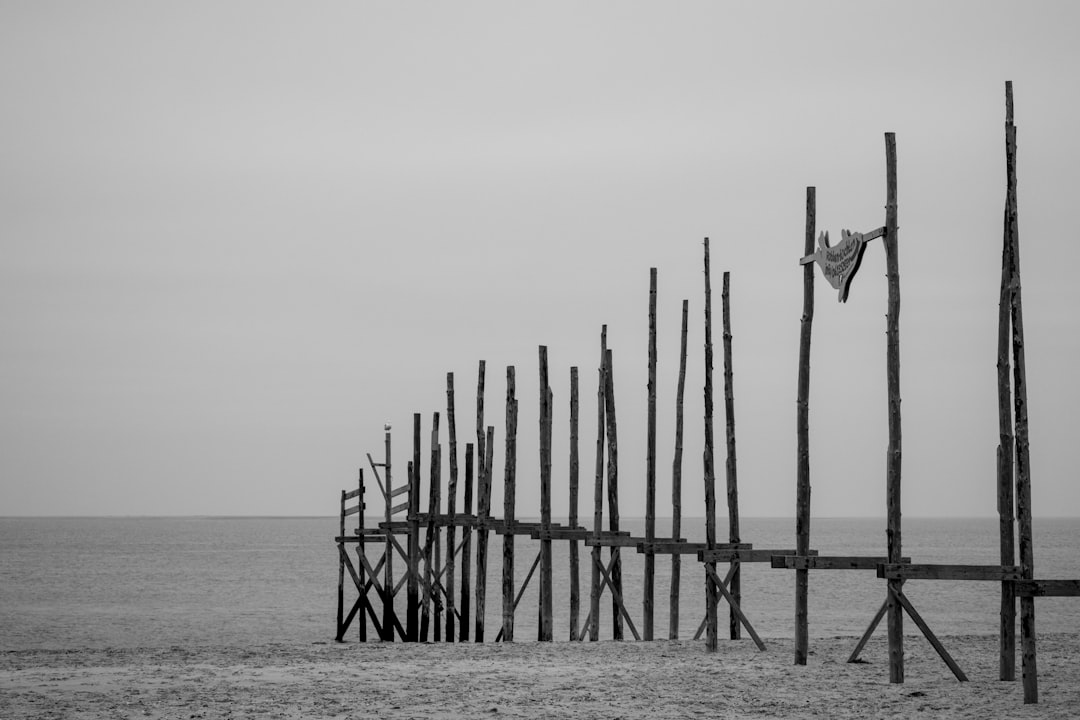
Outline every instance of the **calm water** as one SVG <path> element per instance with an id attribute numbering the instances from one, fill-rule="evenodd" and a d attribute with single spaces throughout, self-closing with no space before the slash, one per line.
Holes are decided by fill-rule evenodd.
<path id="1" fill-rule="evenodd" d="M 337 568 L 337 518 L 0 518 L 0 649 L 162 646 L 186 644 L 305 643 L 333 640 L 335 628 Z M 812 636 L 860 635 L 883 600 L 885 585 L 870 572 L 811 572 L 810 629 Z M 911 581 L 905 591 L 933 629 L 942 634 L 997 634 L 998 586 L 992 583 Z M 997 520 L 904 520 L 904 553 L 917 562 L 994 564 L 997 560 Z M 759 564 L 743 566 L 743 608 L 762 637 L 792 637 L 794 624 L 794 573 Z M 1037 577 L 1080 578 L 1080 519 L 1037 519 L 1035 525 Z M 811 545 L 823 554 L 884 554 L 884 519 L 814 519 Z M 704 614 L 704 579 L 696 559 L 683 557 L 680 637 L 692 637 Z M 1040 632 L 1080 630 L 1080 599 L 1048 598 L 1037 601 L 1037 627 Z M 794 523 L 792 519 L 742 519 L 743 539 L 761 548 L 793 547 Z M 555 629 L 557 640 L 568 637 L 569 575 L 567 542 L 555 542 Z M 487 627 L 490 639 L 501 623 L 501 536 L 490 536 Z M 640 631 L 642 557 L 624 550 L 624 586 L 629 611 Z M 655 596 L 655 635 L 668 637 L 670 558 L 658 557 Z M 515 637 L 520 641 L 536 637 L 538 578 L 534 578 L 517 611 Z M 538 543 L 517 539 L 515 575 L 522 582 L 538 550 Z M 684 534 L 693 541 L 704 539 L 703 520 L 684 520 Z M 610 599 L 603 598 L 602 639 L 610 638 Z M 622 528 L 643 535 L 643 521 L 624 520 Z M 588 572 L 582 571 L 583 613 L 588 609 Z M 721 520 L 719 534 L 726 535 L 726 521 Z M 581 546 L 583 568 L 589 550 Z M 909 620 L 906 631 L 918 632 Z"/>

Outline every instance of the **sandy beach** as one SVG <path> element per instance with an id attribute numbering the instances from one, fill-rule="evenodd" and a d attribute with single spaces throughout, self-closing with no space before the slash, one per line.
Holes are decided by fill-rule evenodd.
<path id="1" fill-rule="evenodd" d="M 11 651 L 0 654 L 0 718 L 574 718 L 578 720 L 625 718 L 864 718 L 868 717 L 1043 718 L 1075 717 L 1080 707 L 1080 635 L 1055 635 L 1039 638 L 1040 704 L 1024 706 L 1021 683 L 997 681 L 996 637 L 949 637 L 943 641 L 971 679 L 960 684 L 921 637 L 906 638 L 906 683 L 888 683 L 885 638 L 875 638 L 864 652 L 865 663 L 845 663 L 855 638 L 812 639 L 810 661 L 804 668 L 792 665 L 792 642 L 772 640 L 764 653 L 748 641 L 723 641 L 717 654 L 707 654 L 701 641 L 475 644 L 328 643 L 281 645 L 56 651 Z"/>

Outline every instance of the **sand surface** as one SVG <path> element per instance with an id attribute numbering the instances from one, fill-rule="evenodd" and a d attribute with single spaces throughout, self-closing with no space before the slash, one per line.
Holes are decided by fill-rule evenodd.
<path id="1" fill-rule="evenodd" d="M 864 663 L 846 664 L 855 638 L 812 639 L 809 664 L 794 667 L 792 641 L 772 639 L 763 653 L 749 641 L 722 641 L 718 653 L 709 654 L 701 641 L 474 644 L 328 643 L 239 647 L 189 647 L 60 651 L 12 651 L 0 653 L 0 718 L 573 718 L 577 720 L 629 718 L 861 718 L 873 717 L 1063 718 L 1080 716 L 1080 635 L 1056 635 L 1039 638 L 1040 703 L 1024 706 L 1021 682 L 998 682 L 996 637 L 952 637 L 942 639 L 971 680 L 960 684 L 921 636 L 906 638 L 905 684 L 889 684 L 885 638 L 875 638 L 863 653 Z"/>

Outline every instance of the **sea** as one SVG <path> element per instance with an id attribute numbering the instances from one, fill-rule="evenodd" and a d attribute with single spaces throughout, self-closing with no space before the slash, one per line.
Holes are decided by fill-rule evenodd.
<path id="1" fill-rule="evenodd" d="M 334 642 L 336 629 L 339 558 L 337 517 L 167 517 L 21 518 L 0 518 L 0 650 L 127 648 Z M 810 571 L 809 626 L 811 637 L 861 636 L 885 598 L 886 586 L 872 571 Z M 905 584 L 905 593 L 933 631 L 940 635 L 994 635 L 998 632 L 1000 585 L 990 581 L 912 581 Z M 998 564 L 998 519 L 921 519 L 904 517 L 903 554 L 918 563 Z M 794 572 L 758 563 L 742 565 L 742 611 L 762 639 L 794 636 Z M 1080 579 L 1080 519 L 1040 518 L 1034 524 L 1035 577 L 1049 579 Z M 885 519 L 813 519 L 810 546 L 826 555 L 885 555 Z M 519 536 L 515 541 L 514 587 L 522 596 L 515 614 L 515 642 L 535 642 L 538 624 L 539 574 L 520 592 L 540 544 Z M 694 556 L 683 556 L 680 571 L 678 637 L 692 639 L 705 617 L 704 571 Z M 568 541 L 554 541 L 553 582 L 555 638 L 561 642 L 570 639 L 570 570 Z M 795 545 L 793 518 L 742 518 L 741 539 L 757 548 L 789 549 Z M 1036 603 L 1037 633 L 1080 631 L 1080 598 L 1039 598 Z M 643 557 L 630 549 L 621 550 L 624 603 L 635 630 L 643 632 Z M 486 638 L 492 642 L 501 623 L 502 537 L 491 533 L 485 618 Z M 656 557 L 653 627 L 656 640 L 670 637 L 671 557 Z M 581 623 L 589 609 L 589 548 L 581 544 Z M 605 593 L 601 603 L 601 641 L 613 638 L 611 594 Z M 683 535 L 696 543 L 704 540 L 704 519 L 683 519 Z M 622 519 L 621 529 L 643 536 L 644 519 Z M 721 603 L 721 638 L 727 637 L 728 607 Z M 346 574 L 346 610 L 357 596 Z M 381 551 L 377 544 L 366 549 L 374 566 Z M 658 519 L 657 535 L 669 532 L 669 520 Z M 358 623 L 354 622 L 345 641 L 357 642 Z M 717 537 L 726 538 L 726 520 L 720 518 Z M 405 563 L 398 557 L 393 568 L 399 580 Z M 404 588 L 396 605 L 404 618 Z M 904 632 L 919 632 L 909 619 Z M 634 638 L 628 623 L 624 637 Z"/>

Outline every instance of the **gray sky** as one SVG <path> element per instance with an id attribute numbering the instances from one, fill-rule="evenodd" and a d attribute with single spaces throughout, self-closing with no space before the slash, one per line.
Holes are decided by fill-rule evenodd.
<path id="1" fill-rule="evenodd" d="M 904 512 L 908 515 L 994 515 L 997 309 L 1004 194 L 1004 80 L 1014 80 L 1019 141 L 1019 196 L 1035 512 L 1040 515 L 1080 515 L 1073 428 L 1080 400 L 1076 218 L 1080 46 L 1074 41 L 1080 10 L 1074 3 L 299 3 L 247 3 L 5 2 L 0 9 L 0 514 L 334 514 L 340 489 L 352 484 L 366 452 L 381 455 L 384 421 L 395 426 L 396 485 L 404 479 L 414 411 L 424 414 L 425 449 L 432 411 L 445 412 L 446 372 L 456 373 L 459 451 L 473 438 L 477 361 L 487 360 L 487 422 L 497 427 L 496 478 L 502 480 L 504 368 L 516 365 L 520 405 L 518 513 L 537 515 L 537 345 L 548 345 L 555 398 L 555 512 L 566 513 L 568 367 L 582 368 L 582 515 L 590 513 L 599 329 L 606 322 L 615 356 L 623 516 L 643 515 L 648 268 L 659 268 L 659 513 L 669 513 L 680 309 L 684 296 L 692 307 L 684 477 L 686 514 L 702 515 L 703 237 L 711 237 L 717 350 L 717 444 L 724 442 L 719 336 L 721 272 L 731 271 L 741 513 L 752 517 L 794 513 L 795 418 L 805 187 L 817 186 L 819 230 L 869 230 L 884 224 L 884 132 L 896 132 L 899 167 Z M 884 515 L 886 426 L 883 251 L 871 244 L 844 306 L 819 276 L 812 359 L 811 455 L 814 515 Z"/>

